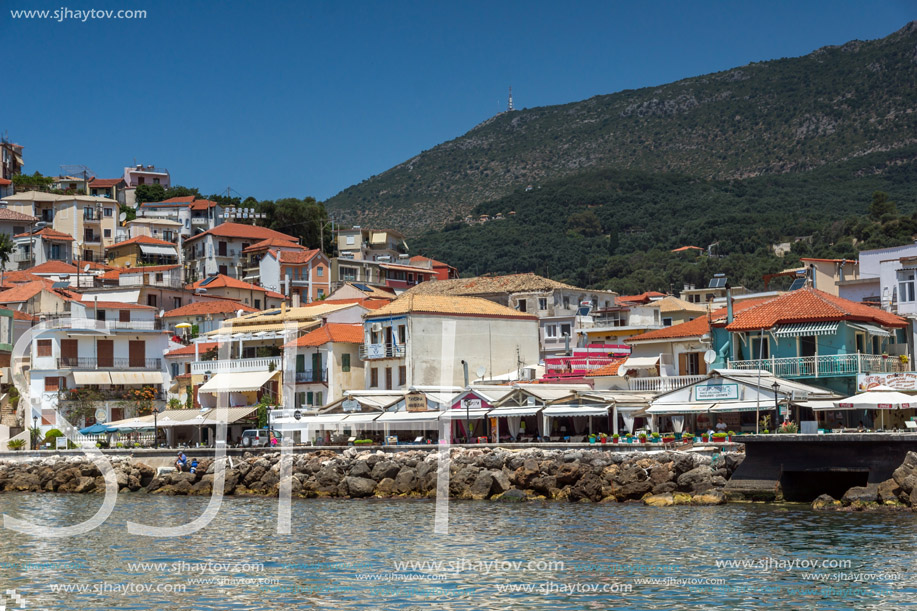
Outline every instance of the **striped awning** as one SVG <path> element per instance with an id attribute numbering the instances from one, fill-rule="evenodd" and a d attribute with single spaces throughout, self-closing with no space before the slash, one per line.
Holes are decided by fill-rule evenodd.
<path id="1" fill-rule="evenodd" d="M 873 336 L 882 337 L 890 337 L 894 334 L 893 332 L 868 323 L 848 323 L 849 326 L 855 329 L 866 333 Z"/>
<path id="2" fill-rule="evenodd" d="M 776 330 L 775 335 L 778 337 L 792 337 L 822 335 L 830 335 L 836 333 L 839 325 L 838 321 L 829 321 L 827 322 L 819 322 L 797 323 L 782 325 Z"/>

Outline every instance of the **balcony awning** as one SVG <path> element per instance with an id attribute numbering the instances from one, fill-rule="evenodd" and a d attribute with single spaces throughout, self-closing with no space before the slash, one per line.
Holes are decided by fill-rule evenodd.
<path id="1" fill-rule="evenodd" d="M 175 248 L 163 245 L 141 244 L 139 246 L 142 253 L 148 255 L 154 255 L 177 256 Z"/>
<path id="2" fill-rule="evenodd" d="M 139 371 L 117 372 L 114 371 L 110 373 L 111 379 L 111 384 L 124 385 L 150 385 L 163 384 L 164 380 L 161 372 L 157 371 Z"/>
<path id="3" fill-rule="evenodd" d="M 201 422 L 194 421 L 193 424 L 210 425 L 211 426 L 224 422 L 227 424 L 231 424 L 255 414 L 257 410 L 257 406 L 246 406 L 242 407 L 213 408 L 209 411 Z M 192 424 L 191 422 L 186 424 Z"/>
<path id="4" fill-rule="evenodd" d="M 821 335 L 831 335 L 836 333 L 839 325 L 838 321 L 828 321 L 826 322 L 819 322 L 797 323 L 782 325 L 776 330 L 775 335 L 778 337 L 791 337 Z"/>
<path id="5" fill-rule="evenodd" d="M 654 357 L 628 357 L 623 364 L 619 367 L 619 371 L 624 372 L 630 369 L 647 369 L 656 367 L 660 359 L 659 355 Z"/>
<path id="6" fill-rule="evenodd" d="M 329 414 L 310 416 L 304 416 L 297 422 L 303 426 L 334 424 L 338 424 L 345 420 L 348 416 L 348 414 L 340 413 Z"/>
<path id="7" fill-rule="evenodd" d="M 380 416 L 381 412 L 377 412 L 375 413 L 371 413 L 351 414 L 347 415 L 346 420 L 346 424 L 355 423 L 368 423 L 374 421 Z"/>
<path id="8" fill-rule="evenodd" d="M 810 408 L 814 411 L 826 411 L 839 409 L 835 406 L 833 401 L 825 400 L 810 400 L 804 401 L 794 402 L 794 405 Z"/>
<path id="9" fill-rule="evenodd" d="M 378 422 L 428 422 L 437 420 L 443 412 L 439 411 L 428 411 L 426 412 L 386 412 L 380 415 L 375 421 Z"/>
<path id="10" fill-rule="evenodd" d="M 543 410 L 543 415 L 554 417 L 576 417 L 599 416 L 608 416 L 608 406 L 587 406 L 565 405 L 549 406 Z"/>
<path id="11" fill-rule="evenodd" d="M 707 413 L 714 404 L 712 403 L 696 404 L 671 404 L 653 404 L 646 412 L 654 415 L 669 415 L 690 414 Z"/>
<path id="12" fill-rule="evenodd" d="M 522 406 L 520 407 L 515 407 L 499 408 L 493 409 L 489 415 L 489 417 L 495 417 L 499 418 L 508 417 L 519 417 L 536 415 L 543 408 L 539 406 Z"/>
<path id="13" fill-rule="evenodd" d="M 892 337 L 893 332 L 868 323 L 848 323 L 849 326 L 855 329 L 877 337 Z"/>
<path id="14" fill-rule="evenodd" d="M 215 394 L 221 392 L 240 392 L 257 391 L 268 381 L 273 377 L 279 373 L 279 371 L 255 371 L 251 372 L 216 373 L 216 375 L 200 387 L 200 392 Z"/>
<path id="15" fill-rule="evenodd" d="M 112 384 L 112 380 L 108 372 L 94 371 L 73 371 L 74 382 L 79 385 L 89 384 L 108 385 Z"/>

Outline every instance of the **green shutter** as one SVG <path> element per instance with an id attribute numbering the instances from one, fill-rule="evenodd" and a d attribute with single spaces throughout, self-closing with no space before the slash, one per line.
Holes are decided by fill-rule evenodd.
<path id="1" fill-rule="evenodd" d="M 351 363 L 350 360 L 351 355 L 348 353 L 343 353 L 342 356 L 342 372 L 350 372 Z"/>

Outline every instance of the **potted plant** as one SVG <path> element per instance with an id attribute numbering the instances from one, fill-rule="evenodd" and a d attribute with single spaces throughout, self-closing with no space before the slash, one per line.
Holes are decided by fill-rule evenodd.
<path id="1" fill-rule="evenodd" d="M 702 433 L 701 434 L 701 438 L 704 443 L 708 442 L 708 433 L 704 432 Z"/>
<path id="2" fill-rule="evenodd" d="M 733 441 L 733 437 L 737 434 L 735 432 L 730 430 L 727 434 L 728 435 L 728 439 L 730 442 Z"/>
<path id="3" fill-rule="evenodd" d="M 676 441 L 676 434 L 672 433 L 671 433 L 664 435 L 662 438 L 662 442 L 665 443 L 671 443 L 675 441 Z"/>
<path id="4" fill-rule="evenodd" d="M 588 438 L 588 442 L 591 444 L 595 444 L 596 442 L 596 437 L 594 434 L 590 434 Z"/>
<path id="5" fill-rule="evenodd" d="M 630 432 L 625 435 L 625 439 L 626 443 L 633 443 L 633 436 Z"/>
<path id="6" fill-rule="evenodd" d="M 619 434 L 613 434 L 612 437 L 612 443 L 614 444 L 618 444 L 619 442 Z"/>
<path id="7" fill-rule="evenodd" d="M 638 437 L 641 444 L 642 443 L 646 443 L 647 441 L 647 437 L 645 432 L 641 432 Z"/>
<path id="8" fill-rule="evenodd" d="M 654 433 L 651 433 L 651 439 L 652 443 L 659 443 L 660 441 L 660 433 L 656 432 L 652 432 Z"/>
<path id="9" fill-rule="evenodd" d="M 685 443 L 690 443 L 694 441 L 695 437 L 694 433 L 689 432 L 685 432 L 684 434 L 683 432 L 683 441 L 685 441 Z"/>
<path id="10" fill-rule="evenodd" d="M 723 432 L 717 432 L 712 435 L 713 442 L 717 443 L 721 443 L 725 442 L 727 438 L 727 434 Z"/>
<path id="11" fill-rule="evenodd" d="M 601 444 L 606 444 L 608 436 L 604 433 L 600 433 L 598 437 Z"/>

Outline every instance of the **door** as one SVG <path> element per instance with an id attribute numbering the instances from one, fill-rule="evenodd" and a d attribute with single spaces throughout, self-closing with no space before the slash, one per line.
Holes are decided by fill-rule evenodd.
<path id="1" fill-rule="evenodd" d="M 144 368 L 145 364 L 145 340 L 133 340 L 129 342 L 129 367 L 134 368 Z"/>
<path id="2" fill-rule="evenodd" d="M 392 389 L 392 367 L 385 367 L 385 387 L 388 391 Z"/>
<path id="3" fill-rule="evenodd" d="M 122 322 L 130 322 L 130 310 L 120 310 L 119 313 L 119 321 Z"/>
<path id="4" fill-rule="evenodd" d="M 61 361 L 64 366 L 76 366 L 78 363 L 78 340 L 74 339 L 62 339 L 60 343 L 61 351 Z"/>
<path id="5" fill-rule="evenodd" d="M 817 348 L 816 336 L 801 336 L 799 339 L 799 353 L 801 364 L 800 368 L 803 374 L 811 376 L 817 375 L 817 360 L 816 358 Z"/>
<path id="6" fill-rule="evenodd" d="M 113 340 L 97 340 L 97 361 L 99 367 L 113 367 Z"/>
<path id="7" fill-rule="evenodd" d="M 312 356 L 312 381 L 317 382 L 322 381 L 321 368 L 321 353 L 313 353 Z"/>

